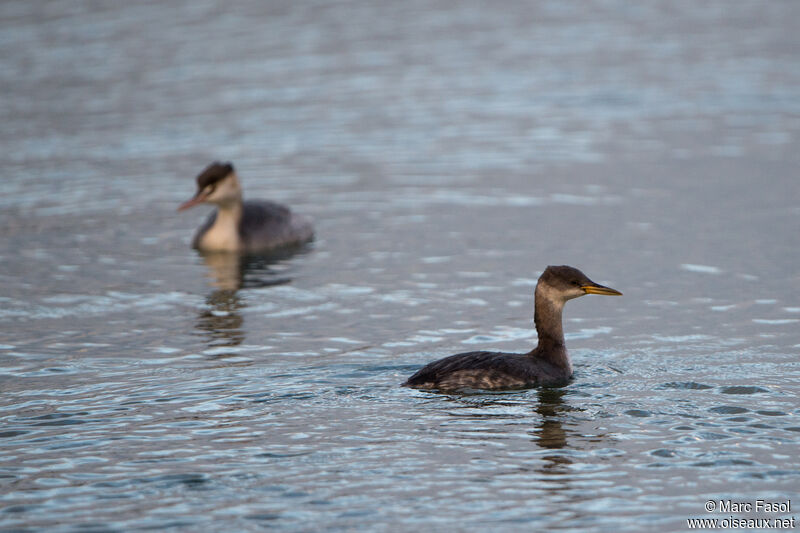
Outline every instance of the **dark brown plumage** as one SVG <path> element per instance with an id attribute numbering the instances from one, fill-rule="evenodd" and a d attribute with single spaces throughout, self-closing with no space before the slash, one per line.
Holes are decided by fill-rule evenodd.
<path id="1" fill-rule="evenodd" d="M 225 178 L 234 171 L 234 166 L 230 163 L 213 162 L 197 176 L 196 180 L 199 191 L 200 190 Z"/>
<path id="2" fill-rule="evenodd" d="M 588 294 L 621 295 L 619 291 L 594 283 L 578 269 L 567 266 L 548 266 L 538 281 L 535 292 L 535 311 L 534 320 L 539 337 L 538 345 L 527 354 L 481 351 L 456 354 L 426 365 L 407 380 L 405 386 L 428 389 L 453 390 L 468 388 L 477 389 L 506 389 L 539 386 L 554 386 L 566 384 L 572 378 L 572 366 L 565 346 L 562 325 L 562 309 L 567 300 Z"/>

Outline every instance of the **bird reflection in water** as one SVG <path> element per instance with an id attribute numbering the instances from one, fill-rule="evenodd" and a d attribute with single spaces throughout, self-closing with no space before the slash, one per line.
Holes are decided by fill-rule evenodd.
<path id="1" fill-rule="evenodd" d="M 562 426 L 560 415 L 566 409 L 563 399 L 565 393 L 565 389 L 552 388 L 542 388 L 537 391 L 539 402 L 536 408 L 536 412 L 542 417 L 541 421 L 533 432 L 536 437 L 536 442 L 541 448 L 558 449 L 565 447 L 567 443 L 566 433 Z"/>
<path id="2" fill-rule="evenodd" d="M 198 317 L 196 327 L 201 331 L 205 333 L 209 347 L 232 347 L 241 344 L 245 338 L 245 333 L 243 327 L 244 320 L 240 312 L 244 306 L 236 290 L 224 289 L 214 289 L 206 298 L 206 308 L 202 310 Z"/>
<path id="3" fill-rule="evenodd" d="M 294 254 L 298 251 L 287 251 L 266 255 L 250 256 L 224 252 L 199 253 L 208 268 L 209 285 L 214 289 L 206 296 L 206 306 L 200 311 L 195 327 L 206 337 L 209 347 L 215 348 L 239 346 L 245 339 L 244 319 L 242 313 L 246 306 L 238 291 L 244 289 L 266 287 L 290 283 L 292 279 L 276 271 L 274 265 Z M 231 354 L 219 353 L 216 357 L 223 357 Z"/>
<path id="4" fill-rule="evenodd" d="M 567 390 L 560 388 L 542 388 L 537 391 L 539 401 L 535 411 L 542 417 L 533 431 L 535 444 L 544 449 L 559 450 L 567 447 L 567 433 L 563 427 L 561 418 L 564 412 L 569 410 L 562 399 Z M 572 463 L 569 458 L 561 454 L 554 453 L 543 457 L 545 462 L 541 469 L 542 473 L 555 474 L 565 473 L 564 467 Z"/>
<path id="5" fill-rule="evenodd" d="M 465 417 L 458 410 L 465 409 L 472 411 L 466 416 L 477 421 L 484 420 L 496 421 L 505 417 L 513 420 L 511 428 L 517 427 L 518 412 L 499 414 L 492 411 L 491 406 L 520 406 L 520 397 L 526 405 L 530 402 L 529 410 L 530 416 L 524 416 L 526 424 L 531 421 L 525 432 L 531 437 L 531 441 L 542 453 L 537 453 L 535 461 L 520 463 L 516 472 L 537 475 L 540 480 L 548 479 L 547 490 L 560 491 L 571 489 L 574 470 L 573 464 L 584 454 L 576 454 L 572 452 L 589 450 L 609 439 L 607 434 L 588 434 L 580 429 L 581 421 L 575 414 L 585 410 L 567 401 L 570 387 L 542 387 L 535 390 L 536 400 L 530 394 L 535 391 L 497 392 L 450 393 L 445 396 L 447 410 L 460 418 Z M 476 408 L 486 412 L 475 413 Z M 436 391 L 429 394 L 442 394 Z M 453 411 L 453 404 L 458 408 Z"/>

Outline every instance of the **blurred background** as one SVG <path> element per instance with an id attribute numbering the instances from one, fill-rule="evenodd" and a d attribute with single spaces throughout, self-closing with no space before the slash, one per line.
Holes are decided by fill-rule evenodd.
<path id="1" fill-rule="evenodd" d="M 295 530 L 554 527 L 640 531 L 643 522 L 682 530 L 685 518 L 710 516 L 697 504 L 715 496 L 748 500 L 797 496 L 800 371 L 800 165 L 800 4 L 790 1 L 415 2 L 138 2 L 110 4 L 67 0 L 0 3 L 0 140 L 4 151 L 0 229 L 0 525 L 7 528 L 132 529 L 148 527 L 254 530 L 269 525 Z M 482 348 L 526 352 L 533 344 L 533 286 L 547 264 L 569 264 L 626 294 L 622 299 L 586 298 L 568 304 L 564 321 L 577 379 L 565 389 L 465 396 L 436 395 L 397 387 L 419 365 L 451 353 Z M 315 219 L 316 242 L 293 257 L 208 260 L 189 248 L 191 237 L 210 209 L 174 212 L 194 191 L 194 176 L 216 159 L 235 163 L 247 198 L 271 198 Z"/>

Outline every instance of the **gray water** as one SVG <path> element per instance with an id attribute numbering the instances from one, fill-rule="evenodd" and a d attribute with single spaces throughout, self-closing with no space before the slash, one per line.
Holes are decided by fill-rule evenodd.
<path id="1" fill-rule="evenodd" d="M 800 175 L 800 4 L 792 1 L 576 2 L 239 2 L 229 8 L 207 1 L 100 3 L 65 0 L 0 2 L 0 141 L 4 147 L 0 215 L 0 524 L 3 530 L 107 531 L 254 531 L 269 527 L 290 531 L 532 531 L 546 528 L 591 531 L 687 530 L 686 518 L 785 517 L 800 515 Z M 445 394 L 404 389 L 399 384 L 422 364 L 453 353 L 481 349 L 527 352 L 536 341 L 532 326 L 533 286 L 547 264 L 570 264 L 624 293 L 622 299 L 591 296 L 567 304 L 564 328 L 577 375 L 564 388 L 476 394 Z M 197 255 L 188 242 L 209 209 L 174 212 L 194 191 L 193 177 L 214 158 L 235 162 L 248 197 L 276 199 L 315 219 L 318 239 L 296 256 L 250 261 Z M 793 501 L 790 513 L 706 513 L 705 501 Z"/>

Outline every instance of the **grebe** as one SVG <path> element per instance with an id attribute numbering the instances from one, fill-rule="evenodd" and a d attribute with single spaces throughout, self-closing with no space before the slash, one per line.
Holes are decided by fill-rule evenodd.
<path id="1" fill-rule="evenodd" d="M 270 201 L 243 201 L 241 188 L 233 164 L 214 162 L 196 177 L 198 189 L 194 197 L 181 205 L 178 210 L 184 210 L 202 203 L 216 204 L 217 209 L 198 230 L 192 242 L 193 247 L 202 251 L 213 252 L 263 253 L 271 250 L 303 244 L 313 239 L 313 230 L 311 222 L 308 218 L 292 212 L 288 207 Z"/>
<path id="2" fill-rule="evenodd" d="M 535 309 L 534 320 L 539 339 L 538 344 L 531 352 L 523 354 L 481 351 L 456 354 L 428 364 L 410 377 L 404 385 L 415 388 L 453 390 L 465 388 L 482 389 L 500 389 L 523 388 L 541 385 L 548 386 L 565 384 L 571 379 L 573 370 L 565 345 L 562 323 L 562 311 L 566 301 L 588 294 L 611 295 L 622 295 L 620 291 L 594 283 L 578 269 L 568 266 L 548 266 L 538 280 L 535 291 Z"/>

